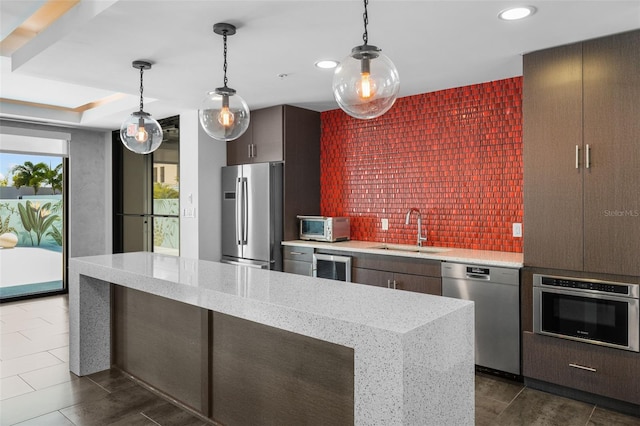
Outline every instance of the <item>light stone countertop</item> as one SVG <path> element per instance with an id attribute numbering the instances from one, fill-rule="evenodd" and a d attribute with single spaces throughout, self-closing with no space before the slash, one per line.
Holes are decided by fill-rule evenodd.
<path id="1" fill-rule="evenodd" d="M 108 282 L 348 347 L 354 348 L 354 404 L 356 424 L 473 424 L 474 348 L 473 303 L 468 301 L 304 276 L 145 252 L 70 258 L 70 368 L 75 374 L 82 375 L 109 368 L 110 364 Z"/>
<path id="2" fill-rule="evenodd" d="M 310 247 L 308 248 L 344 251 L 382 255 L 396 256 L 454 262 L 513 268 L 523 268 L 523 254 L 519 253 L 453 248 L 409 245 L 399 244 L 387 244 L 382 242 L 360 241 L 353 240 L 333 243 L 301 240 L 282 241 L 282 246 Z M 389 247 L 384 250 L 380 247 Z M 421 251 L 410 251 L 412 250 L 423 250 Z"/>

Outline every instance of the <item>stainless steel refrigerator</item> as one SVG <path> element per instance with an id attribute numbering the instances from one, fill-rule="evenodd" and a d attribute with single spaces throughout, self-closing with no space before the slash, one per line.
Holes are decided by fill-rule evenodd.
<path id="1" fill-rule="evenodd" d="M 281 163 L 260 163 L 247 165 L 222 167 L 222 255 L 221 262 L 244 265 L 263 269 L 282 270 L 282 255 L 281 244 L 283 232 L 282 204 L 283 200 L 283 169 Z"/>

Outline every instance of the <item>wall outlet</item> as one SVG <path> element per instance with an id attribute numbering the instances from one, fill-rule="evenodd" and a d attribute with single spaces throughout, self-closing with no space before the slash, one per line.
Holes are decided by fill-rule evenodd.
<path id="1" fill-rule="evenodd" d="M 183 217 L 186 218 L 195 218 L 195 211 L 196 211 L 195 207 L 188 207 L 183 209 Z"/>
<path id="2" fill-rule="evenodd" d="M 386 230 L 385 231 L 389 229 L 389 223 L 387 218 L 383 218 L 382 220 L 381 218 L 381 224 L 382 230 Z"/>
<path id="3" fill-rule="evenodd" d="M 513 237 L 521 237 L 523 236 L 522 223 L 513 223 L 512 225 L 512 229 Z"/>

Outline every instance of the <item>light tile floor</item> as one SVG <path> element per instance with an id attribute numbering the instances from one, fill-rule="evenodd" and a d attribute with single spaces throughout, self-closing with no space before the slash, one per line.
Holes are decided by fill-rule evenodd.
<path id="1" fill-rule="evenodd" d="M 52 296 L 35 300 L 0 304 L 0 425 L 42 426 L 53 425 L 149 425 L 185 426 L 205 424 L 201 420 L 158 397 L 115 370 L 107 371 L 84 377 L 78 377 L 68 371 L 68 304 L 66 296 Z M 640 426 L 640 418 L 627 416 L 589 404 L 527 388 L 519 383 L 483 374 L 476 374 L 476 425 L 483 425 Z"/>

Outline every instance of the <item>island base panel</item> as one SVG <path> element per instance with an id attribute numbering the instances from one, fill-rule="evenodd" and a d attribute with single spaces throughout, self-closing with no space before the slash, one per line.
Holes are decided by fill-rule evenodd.
<path id="1" fill-rule="evenodd" d="M 251 424 L 272 425 L 295 424 L 318 425 L 354 425 L 354 353 L 353 349 L 219 313 L 213 313 L 212 388 L 211 394 L 214 419 L 225 424 Z"/>
<path id="2" fill-rule="evenodd" d="M 113 327 L 112 362 L 119 368 L 151 386 L 177 399 L 184 404 L 208 416 L 208 385 L 207 381 L 208 361 L 208 324 L 210 311 L 194 306 L 119 286 L 113 285 L 113 308 L 112 317 Z"/>

